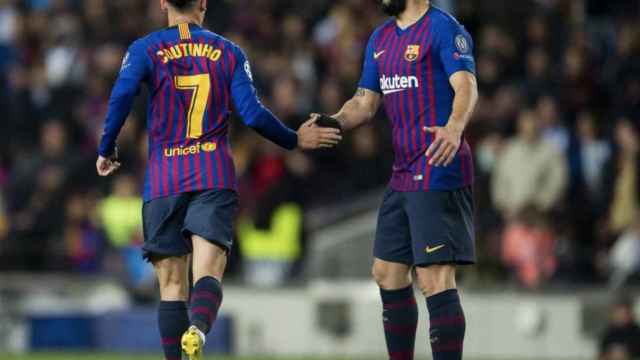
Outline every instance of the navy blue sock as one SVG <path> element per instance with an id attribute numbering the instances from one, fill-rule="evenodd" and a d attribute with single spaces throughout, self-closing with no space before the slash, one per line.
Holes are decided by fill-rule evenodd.
<path id="1" fill-rule="evenodd" d="M 458 292 L 455 288 L 426 298 L 430 317 L 430 338 L 433 360 L 462 360 L 463 347 L 466 325 L 464 313 L 462 309 Z"/>
<path id="2" fill-rule="evenodd" d="M 389 290 L 379 289 L 383 304 L 383 322 L 386 342 L 390 360 L 412 360 L 414 356 L 415 340 L 418 318 L 418 311 L 414 295 L 413 286 L 406 287 L 408 288 L 397 290 Z"/>
<path id="3" fill-rule="evenodd" d="M 161 301 L 158 310 L 158 323 L 161 337 L 161 341 L 166 360 L 181 360 L 182 351 L 180 345 L 181 337 L 190 325 L 189 320 L 186 302 L 182 301 Z"/>
<path id="4" fill-rule="evenodd" d="M 191 324 L 194 325 L 204 333 L 208 334 L 212 325 L 216 318 L 223 298 L 221 283 L 213 277 L 208 276 L 202 278 L 195 283 L 191 297 Z"/>

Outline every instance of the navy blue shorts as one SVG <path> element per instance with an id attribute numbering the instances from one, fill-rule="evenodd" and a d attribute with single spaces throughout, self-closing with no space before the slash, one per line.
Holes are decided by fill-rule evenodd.
<path id="1" fill-rule="evenodd" d="M 398 192 L 391 189 L 387 190 L 380 210 L 374 247 L 374 256 L 382 260 L 410 265 L 425 266 L 436 264 L 475 264 L 475 252 L 473 214 L 474 210 L 472 189 L 468 187 L 450 191 L 404 192 Z"/>
<path id="2" fill-rule="evenodd" d="M 191 235 L 198 235 L 218 246 L 230 251 L 233 241 L 233 226 L 238 207 L 238 197 L 236 191 L 215 189 L 186 193 L 155 199 L 145 203 L 143 207 L 143 225 L 144 235 L 143 256 L 148 260 L 158 257 L 181 256 L 186 255 L 192 252 Z"/>

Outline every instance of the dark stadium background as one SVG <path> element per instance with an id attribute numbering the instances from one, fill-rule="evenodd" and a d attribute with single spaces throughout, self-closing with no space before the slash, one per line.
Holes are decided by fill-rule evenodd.
<path id="1" fill-rule="evenodd" d="M 475 153 L 479 265 L 465 273 L 468 286 L 513 289 L 527 293 L 564 292 L 568 289 L 613 289 L 612 294 L 632 294 L 640 279 L 640 1 L 627 0 L 451 0 L 434 2 L 453 11 L 474 37 L 481 98 L 467 134 Z M 142 238 L 136 217 L 145 159 L 145 93 L 140 97 L 118 143 L 123 167 L 114 178 L 102 179 L 95 174 L 96 145 L 108 103 L 109 93 L 127 46 L 138 37 L 164 26 L 165 20 L 156 0 L 0 0 L 0 275 L 27 274 L 31 277 L 54 273 L 75 276 L 113 276 L 121 280 L 139 303 L 153 302 L 153 287 L 143 283 L 146 270 L 132 259 Z M 313 112 L 333 113 L 355 92 L 368 35 L 384 18 L 373 0 L 307 1 L 250 0 L 224 1 L 210 0 L 206 26 L 232 39 L 248 52 L 262 100 L 292 128 L 296 128 Z M 291 258 L 280 284 L 304 284 L 311 257 L 309 234 L 330 226 L 338 217 L 355 215 L 348 206 L 380 192 L 387 182 L 393 157 L 386 115 L 381 111 L 374 122 L 350 134 L 336 150 L 286 153 L 258 137 L 238 121 L 233 121 L 232 141 L 240 182 L 242 221 L 268 231 L 274 213 L 282 203 L 295 203 L 307 214 L 325 214 L 325 220 L 306 217 L 300 241 L 302 253 Z M 240 248 L 233 252 L 229 281 L 240 286 L 254 286 L 246 261 Z M 532 192 L 525 188 L 532 183 L 522 179 L 522 170 L 539 178 Z M 504 160 L 510 150 L 525 142 L 533 146 Z M 126 222 L 113 221 L 121 206 Z M 339 215 L 326 216 L 327 208 Z"/>

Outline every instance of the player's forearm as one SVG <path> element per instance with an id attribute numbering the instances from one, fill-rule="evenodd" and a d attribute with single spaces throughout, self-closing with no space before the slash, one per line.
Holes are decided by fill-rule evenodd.
<path id="1" fill-rule="evenodd" d="M 461 133 L 464 131 L 472 115 L 478 100 L 478 92 L 476 79 L 472 76 L 467 76 L 458 82 L 454 88 L 455 94 L 452 107 L 452 111 L 447 126 Z"/>
<path id="2" fill-rule="evenodd" d="M 115 150 L 116 140 L 132 108 L 137 91 L 137 83 L 127 80 L 119 80 L 114 89 L 110 98 L 109 107 L 105 122 L 104 131 L 99 146 L 99 155 L 106 157 L 111 156 Z"/>
<path id="3" fill-rule="evenodd" d="M 298 141 L 298 136 L 295 131 L 291 130 L 286 126 L 268 110 L 261 106 L 259 110 L 256 111 L 255 115 L 251 121 L 247 122 L 247 124 L 262 136 L 282 147 L 289 150 L 296 148 Z"/>
<path id="4" fill-rule="evenodd" d="M 250 82 L 246 82 L 236 85 L 233 89 L 232 94 L 235 105 L 244 123 L 262 136 L 282 147 L 290 150 L 295 148 L 298 143 L 298 137 L 295 131 L 291 130 L 266 108 L 262 104 L 257 96 L 257 92 Z"/>
<path id="5" fill-rule="evenodd" d="M 355 96 L 344 104 L 342 108 L 337 114 L 333 115 L 341 124 L 344 130 L 348 130 L 359 127 L 373 118 L 378 107 L 367 104 L 364 100 L 365 98 L 365 89 L 359 89 Z"/>

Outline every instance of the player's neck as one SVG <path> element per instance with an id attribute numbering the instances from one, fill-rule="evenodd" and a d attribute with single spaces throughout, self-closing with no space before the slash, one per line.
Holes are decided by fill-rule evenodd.
<path id="1" fill-rule="evenodd" d="M 201 17 L 195 14 L 187 14 L 169 11 L 168 15 L 168 19 L 169 27 L 175 26 L 179 24 L 186 23 L 190 23 L 198 25 L 202 25 L 202 21 Z"/>
<path id="2" fill-rule="evenodd" d="M 415 23 L 420 20 L 429 9 L 431 5 L 429 1 L 416 1 L 408 0 L 406 9 L 397 17 L 396 21 L 399 27 L 403 29 L 407 28 Z"/>

